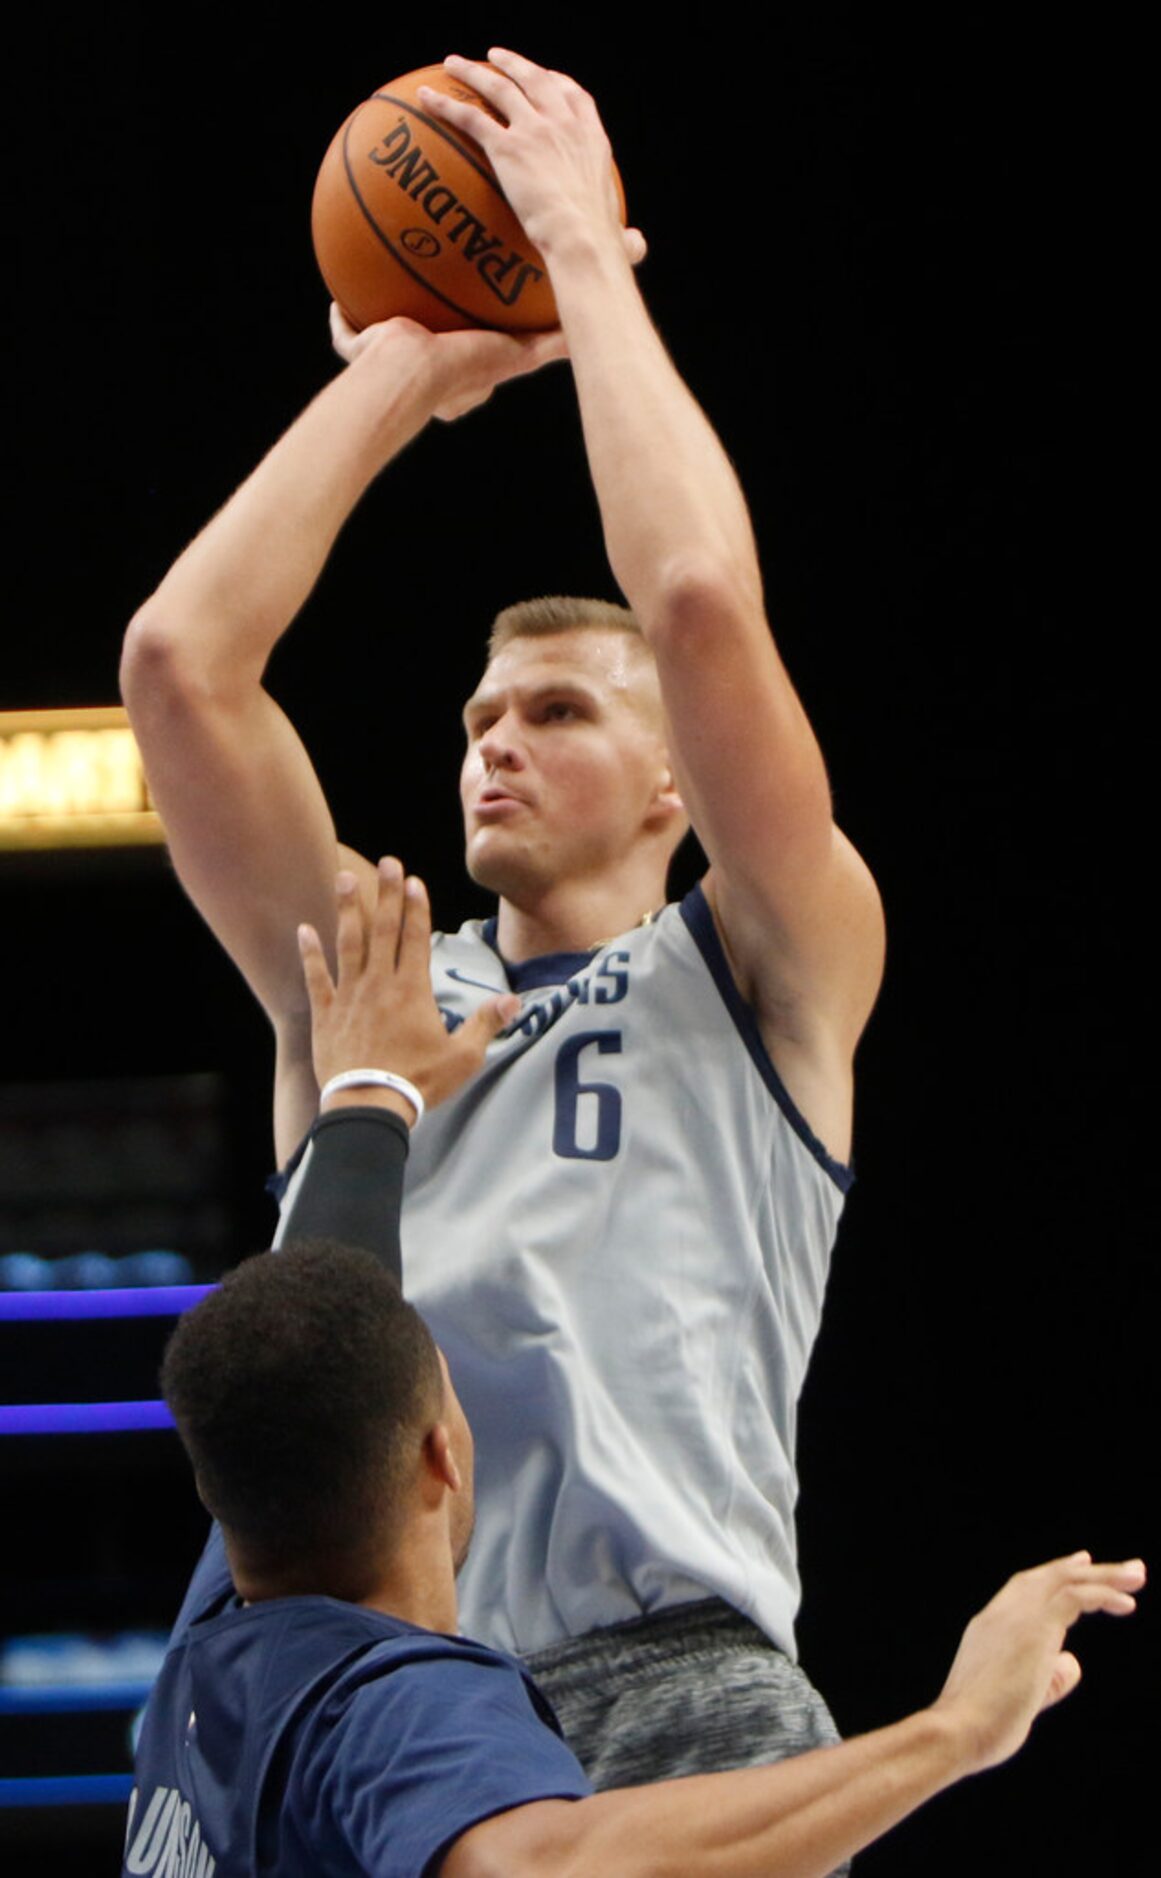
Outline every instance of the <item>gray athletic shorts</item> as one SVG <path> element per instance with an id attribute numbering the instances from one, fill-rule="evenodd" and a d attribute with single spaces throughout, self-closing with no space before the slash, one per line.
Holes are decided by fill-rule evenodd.
<path id="1" fill-rule="evenodd" d="M 754 1625 L 722 1600 L 709 1599 L 595 1631 L 524 1657 L 524 1663 L 554 1708 L 569 1743 L 596 1789 L 633 1786 L 689 1774 L 723 1771 L 770 1763 L 840 1739 L 828 1709 L 803 1672 Z"/>

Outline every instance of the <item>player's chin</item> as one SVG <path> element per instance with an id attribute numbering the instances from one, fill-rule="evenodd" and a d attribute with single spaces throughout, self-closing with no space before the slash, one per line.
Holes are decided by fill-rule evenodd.
<path id="1" fill-rule="evenodd" d="M 466 870 L 473 882 L 488 891 L 507 898 L 515 897 L 534 883 L 535 870 L 529 863 L 528 857 L 514 848 L 502 829 L 495 827 L 475 829 L 468 837 L 465 853 Z"/>
<path id="2" fill-rule="evenodd" d="M 481 852 L 481 845 L 478 834 L 469 834 L 465 846 L 465 868 L 470 878 L 475 884 L 492 890 L 488 856 Z"/>

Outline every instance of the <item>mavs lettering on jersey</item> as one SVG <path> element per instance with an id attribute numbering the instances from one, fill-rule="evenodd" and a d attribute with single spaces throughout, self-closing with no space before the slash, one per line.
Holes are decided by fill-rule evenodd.
<path id="1" fill-rule="evenodd" d="M 523 1010 L 514 1027 L 530 1040 L 535 1041 L 575 1004 L 595 1004 L 606 1005 L 620 1002 L 628 994 L 630 957 L 627 952 L 619 951 L 605 955 L 591 975 L 571 977 L 545 1000 Z"/>

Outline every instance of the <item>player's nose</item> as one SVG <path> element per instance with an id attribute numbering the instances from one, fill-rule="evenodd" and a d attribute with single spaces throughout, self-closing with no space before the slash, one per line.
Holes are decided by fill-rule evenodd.
<path id="1" fill-rule="evenodd" d="M 479 754 L 486 770 L 509 770 L 521 767 L 523 758 L 510 716 L 506 715 L 495 722 L 481 737 L 479 743 Z"/>

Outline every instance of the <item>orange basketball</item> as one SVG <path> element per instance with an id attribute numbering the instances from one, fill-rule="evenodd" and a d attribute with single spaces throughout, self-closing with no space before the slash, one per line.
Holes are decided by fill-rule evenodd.
<path id="1" fill-rule="evenodd" d="M 545 263 L 508 205 L 488 158 L 475 142 L 422 110 L 417 91 L 423 84 L 497 114 L 479 94 L 433 64 L 387 83 L 354 111 L 332 141 L 319 170 L 312 203 L 312 237 L 318 265 L 332 296 L 354 328 L 403 314 L 438 332 L 480 326 L 520 333 L 555 327 L 559 321 Z M 624 216 L 624 193 L 614 171 Z"/>

